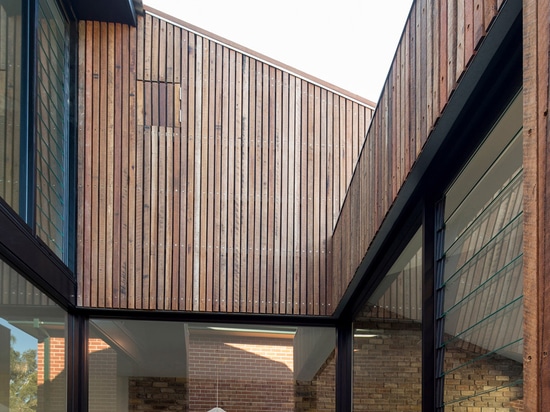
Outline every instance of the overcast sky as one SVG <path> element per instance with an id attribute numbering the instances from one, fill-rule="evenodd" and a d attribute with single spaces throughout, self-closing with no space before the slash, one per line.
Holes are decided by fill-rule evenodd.
<path id="1" fill-rule="evenodd" d="M 142 0 L 145 4 L 288 65 L 373 101 L 377 101 L 387 74 L 413 0 L 278 0 L 274 1 L 260 0 Z"/>

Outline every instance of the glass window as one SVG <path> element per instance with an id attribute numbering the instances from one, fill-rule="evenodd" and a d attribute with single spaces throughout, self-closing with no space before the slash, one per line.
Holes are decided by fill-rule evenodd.
<path id="1" fill-rule="evenodd" d="M 523 256 L 522 121 L 522 102 L 521 95 L 515 99 L 446 194 L 444 212 L 444 255 L 440 258 L 439 271 L 442 275 L 438 293 L 443 303 L 438 317 L 443 334 L 439 351 L 445 355 L 440 377 L 444 384 L 443 406 L 445 411 L 462 410 L 483 410 L 513 411 L 522 409 L 523 334 L 522 329 L 523 291 L 522 260 Z"/>
<path id="2" fill-rule="evenodd" d="M 46 296 L 4 262 L 0 260 L 0 411 L 59 411 L 66 410 L 66 313 Z"/>
<path id="3" fill-rule="evenodd" d="M 420 411 L 422 392 L 422 250 L 422 233 L 419 229 L 384 278 L 377 289 L 368 300 L 361 312 L 354 321 L 353 358 L 353 411 L 377 411 L 382 412 L 405 411 Z"/>
<path id="4" fill-rule="evenodd" d="M 209 411 L 218 408 L 228 411 L 335 411 L 335 366 L 334 357 L 335 331 L 330 328 L 288 327 L 186 323 L 151 321 L 93 319 L 90 328 L 89 353 L 89 412 L 122 411 L 188 410 Z"/>
<path id="5" fill-rule="evenodd" d="M 67 116 L 68 105 L 67 80 L 68 64 L 67 24 L 60 11 L 55 0 L 40 0 L 38 10 L 37 43 L 36 122 L 36 231 L 40 238 L 61 258 L 67 261 L 67 238 L 68 224 L 67 220 L 68 162 Z"/>
<path id="6" fill-rule="evenodd" d="M 69 151 L 68 128 L 69 97 L 68 60 L 68 25 L 55 0 L 39 0 L 36 22 L 27 23 L 22 13 L 22 1 L 0 0 L 0 196 L 29 223 L 34 221 L 36 233 L 65 263 L 69 263 L 69 203 Z M 36 37 L 36 61 L 22 62 L 22 57 L 28 50 L 27 38 Z M 36 95 L 27 95 L 28 73 L 33 73 L 36 65 Z M 35 136 L 27 133 L 28 119 L 33 116 L 36 132 Z M 33 198 L 35 204 L 29 204 Z"/>
<path id="7" fill-rule="evenodd" d="M 20 179 L 20 154 L 21 92 L 21 63 L 22 41 L 22 2 L 18 0 L 1 0 L 0 5 L 0 195 L 15 211 L 19 213 Z"/>

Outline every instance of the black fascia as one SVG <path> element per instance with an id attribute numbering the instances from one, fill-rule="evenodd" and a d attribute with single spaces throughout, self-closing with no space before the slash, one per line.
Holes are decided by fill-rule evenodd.
<path id="1" fill-rule="evenodd" d="M 29 227 L 7 204 L 4 200 L 0 198 L 0 254 L 1 258 L 55 301 L 66 310 L 76 307 L 76 281 L 71 271 L 41 240 L 32 233 Z"/>
<path id="2" fill-rule="evenodd" d="M 178 311 L 170 310 L 151 310 L 91 308 L 77 308 L 78 313 L 85 315 L 91 318 L 104 319 L 127 319 L 149 321 L 163 321 L 186 322 L 238 324 L 257 325 L 286 326 L 334 327 L 336 327 L 338 322 L 336 318 L 329 316 L 263 314 L 241 313 L 203 312 Z"/>
<path id="3" fill-rule="evenodd" d="M 63 0 L 66 9 L 70 10 L 75 19 L 80 20 L 85 20 L 118 23 L 126 24 L 136 26 L 137 22 L 137 15 L 143 6 L 141 0 L 96 0 L 92 1 L 88 0 Z"/>

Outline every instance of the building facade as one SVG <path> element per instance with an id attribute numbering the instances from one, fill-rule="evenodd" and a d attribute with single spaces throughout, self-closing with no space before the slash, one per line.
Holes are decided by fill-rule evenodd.
<path id="1" fill-rule="evenodd" d="M 540 411 L 550 405 L 546 294 L 546 218 L 550 5 L 537 0 L 417 0 L 413 4 L 383 90 L 377 105 L 252 51 L 134 1 L 112 1 L 100 8 L 69 1 L 28 0 L 0 2 L 0 383 L 0 410 L 137 411 L 177 410 L 278 411 Z"/>

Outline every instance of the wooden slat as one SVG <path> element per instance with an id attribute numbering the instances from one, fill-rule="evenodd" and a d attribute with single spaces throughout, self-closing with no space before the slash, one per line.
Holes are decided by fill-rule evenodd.
<path id="1" fill-rule="evenodd" d="M 222 57 L 223 64 L 222 75 L 222 86 L 223 90 L 222 99 L 222 136 L 221 141 L 220 198 L 220 268 L 217 281 L 218 287 L 218 306 L 220 311 L 226 311 L 227 282 L 228 268 L 227 262 L 228 244 L 227 240 L 228 234 L 228 228 L 226 222 L 228 215 L 228 211 L 229 193 L 228 189 L 229 183 L 229 175 L 223 171 L 228 170 L 229 146 L 230 88 L 230 54 L 228 49 L 224 47 Z"/>
<path id="2" fill-rule="evenodd" d="M 255 164 L 257 158 L 256 153 L 256 107 L 257 109 L 256 100 L 256 62 L 250 59 L 249 66 L 249 88 L 250 86 L 249 99 L 248 144 L 249 150 L 248 167 L 249 171 L 248 200 L 249 207 L 248 220 L 247 249 L 248 256 L 247 263 L 248 268 L 247 272 L 246 301 L 246 312 L 251 313 L 255 307 L 254 283 L 255 279 L 255 265 L 258 245 L 255 239 L 255 233 L 257 210 L 257 203 L 255 181 L 256 183 L 255 175 L 256 171 Z"/>
<path id="3" fill-rule="evenodd" d="M 156 276 L 155 289 L 156 287 L 156 308 L 161 309 L 165 309 L 165 303 L 164 276 L 166 260 L 166 242 L 167 238 L 166 233 L 167 228 L 166 223 L 171 214 L 167 204 L 168 178 L 167 172 L 168 166 L 167 158 L 166 154 L 167 150 L 167 130 L 163 125 L 158 128 L 158 135 L 157 139 L 158 145 L 156 154 L 158 175 L 157 202 L 158 212 L 155 214 L 158 216 L 157 223 L 158 227 L 157 234 L 156 264 L 155 266 Z"/>
<path id="4" fill-rule="evenodd" d="M 261 308 L 260 283 L 261 273 L 267 273 L 261 269 L 262 256 L 265 250 L 264 244 L 261 240 L 262 218 L 262 162 L 263 132 L 262 128 L 263 114 L 262 98 L 263 94 L 263 64 L 260 62 L 256 62 L 255 77 L 255 89 L 256 93 L 255 106 L 255 160 L 255 175 L 254 200 L 255 204 L 254 217 L 254 234 L 253 243 L 255 250 L 254 254 L 253 283 L 252 291 L 253 297 L 253 313 L 262 313 Z"/>
<path id="5" fill-rule="evenodd" d="M 187 231 L 188 199 L 189 181 L 187 174 L 188 169 L 187 164 L 188 153 L 187 149 L 188 135 L 188 127 L 189 117 L 187 116 L 189 103 L 187 98 L 189 89 L 188 83 L 189 77 L 188 69 L 190 53 L 188 48 L 189 40 L 189 35 L 187 31 L 182 30 L 181 37 L 181 49 L 189 51 L 181 54 L 180 99 L 180 148 L 180 225 L 179 229 L 180 233 L 180 255 L 179 271 L 171 276 L 179 278 L 178 301 L 178 310 L 192 310 L 191 300 L 187 298 L 188 280 L 190 278 L 188 270 L 187 253 L 188 246 Z"/>
<path id="6" fill-rule="evenodd" d="M 313 221 L 307 224 L 312 228 L 311 235 L 310 252 L 307 257 L 312 259 L 311 272 L 313 276 L 312 282 L 310 282 L 311 287 L 308 292 L 309 296 L 309 300 L 312 306 L 309 312 L 318 315 L 319 311 L 320 275 L 320 230 L 319 226 L 320 214 L 320 200 L 317 194 L 320 194 L 320 183 L 321 171 L 320 164 L 321 116 L 320 87 L 315 87 L 312 94 L 313 100 L 311 101 L 313 112 L 313 133 L 309 133 L 313 138 L 310 146 L 312 159 L 308 158 L 308 163 L 311 164 L 311 175 L 308 169 L 308 179 L 311 177 L 309 189 L 312 195 L 308 194 L 308 201 L 309 217 Z M 355 147 L 354 140 L 352 137 L 352 153 L 354 153 Z"/>
<path id="7" fill-rule="evenodd" d="M 224 311 L 233 312 L 234 278 L 234 256 L 235 204 L 235 118 L 236 114 L 235 91 L 236 87 L 235 74 L 235 51 L 230 49 L 229 54 L 229 111 L 227 161 L 227 168 L 221 170 L 226 170 L 227 180 L 227 219 L 226 246 L 225 250 L 226 254 L 226 271 L 225 282 L 226 290 L 224 295 L 222 295 L 222 307 L 225 305 Z"/>
<path id="8" fill-rule="evenodd" d="M 301 211 L 302 199 L 300 190 L 301 188 L 301 175 L 295 172 L 301 170 L 301 147 L 302 119 L 302 106 L 302 81 L 298 78 L 294 78 L 295 89 L 294 132 L 294 151 L 295 155 L 294 159 L 295 171 L 294 176 L 296 176 L 294 180 L 294 220 L 293 224 L 294 230 L 294 248 L 293 271 L 293 305 L 292 313 L 296 314 L 300 313 L 300 297 L 301 278 L 300 276 L 302 256 L 301 243 Z"/>
<path id="9" fill-rule="evenodd" d="M 274 175 L 272 176 L 274 183 L 273 201 L 274 205 L 273 228 L 273 260 L 273 297 L 272 301 L 273 313 L 280 313 L 280 302 L 284 299 L 280 293 L 281 287 L 284 283 L 281 268 L 282 238 L 281 218 L 282 214 L 282 173 L 281 169 L 282 151 L 282 139 L 281 135 L 282 131 L 282 75 L 281 71 L 273 69 L 272 72 L 274 76 L 271 81 L 274 85 L 274 117 L 273 121 L 274 125 L 273 147 L 274 145 Z"/>
<path id="10" fill-rule="evenodd" d="M 216 78 L 215 117 L 215 162 L 213 166 L 215 173 L 213 185 L 214 203 L 214 216 L 213 249 L 213 273 L 211 277 L 213 285 L 213 310 L 218 312 L 220 303 L 219 298 L 219 281 L 221 249 L 221 208 L 221 173 L 222 175 L 221 160 L 222 135 L 223 89 L 222 85 L 223 79 L 222 64 L 216 64 Z M 220 45 L 216 45 L 216 59 L 218 62 L 223 60 L 223 47 Z"/>
<path id="11" fill-rule="evenodd" d="M 273 202 L 269 201 L 270 151 L 270 125 L 269 120 L 270 100 L 270 79 L 269 66 L 266 64 L 262 64 L 262 106 L 261 151 L 262 155 L 261 168 L 261 200 L 262 204 L 261 213 L 261 233 L 260 240 L 261 250 L 260 273 L 262 277 L 260 281 L 260 313 L 266 313 L 268 309 L 267 304 L 268 297 L 270 297 L 272 292 L 272 263 L 269 252 L 270 238 L 270 223 L 269 218 Z"/>
<path id="12" fill-rule="evenodd" d="M 249 167 L 250 140 L 249 139 L 250 128 L 249 117 L 250 91 L 250 72 L 249 70 L 250 58 L 246 56 L 241 56 L 242 62 L 242 88 L 241 92 L 242 116 L 242 123 L 239 129 L 242 150 L 241 161 L 241 201 L 242 203 L 240 215 L 241 222 L 240 241 L 240 280 L 239 303 L 238 312 L 247 312 L 248 307 L 247 302 L 248 297 L 249 273 L 249 255 L 252 255 L 248 242 L 250 208 L 251 204 L 249 195 L 251 171 Z"/>
<path id="13" fill-rule="evenodd" d="M 447 60 L 448 51 L 447 42 L 447 2 L 439 2 L 439 32 L 440 36 L 439 47 L 439 88 L 439 112 L 441 113 L 447 102 L 448 95 L 447 68 L 448 65 Z M 475 32 L 475 23 L 474 25 L 474 34 Z M 476 0 L 477 4 L 478 0 Z"/>
<path id="14" fill-rule="evenodd" d="M 122 263 L 124 270 L 124 287 L 126 294 L 125 307 L 134 307 L 135 295 L 135 280 L 133 275 L 135 270 L 135 193 L 136 186 L 135 171 L 136 123 L 136 56 L 130 50 L 136 50 L 136 29 L 124 27 L 123 36 L 125 38 L 126 50 L 123 49 L 123 59 L 127 64 L 127 69 L 123 72 L 124 84 L 123 91 L 127 96 L 127 106 L 123 106 L 127 109 L 127 116 L 123 115 L 123 123 L 122 136 L 127 136 L 128 136 L 128 145 L 124 144 L 124 137 L 122 141 L 126 151 L 123 157 L 123 167 L 127 170 L 122 174 L 127 177 L 124 181 L 127 198 L 127 204 L 124 208 L 126 215 L 126 241 L 122 239 L 122 247 L 126 249 L 124 255 L 127 260 Z"/>
<path id="15" fill-rule="evenodd" d="M 293 273 L 291 266 L 291 262 L 289 258 L 292 254 L 293 247 L 291 239 L 292 228 L 289 227 L 290 222 L 289 215 L 290 206 L 289 198 L 292 198 L 292 193 L 289 194 L 289 187 L 291 183 L 288 176 L 293 176 L 290 169 L 293 164 L 294 152 L 290 158 L 289 137 L 290 130 L 289 121 L 290 111 L 289 107 L 290 93 L 289 74 L 283 71 L 281 82 L 281 109 L 280 132 L 281 148 L 280 152 L 281 160 L 281 195 L 280 202 L 281 206 L 280 263 L 280 280 L 279 303 L 277 312 L 283 314 L 292 308 L 288 305 L 291 301 L 292 291 L 292 279 L 289 275 Z"/>
<path id="16" fill-rule="evenodd" d="M 546 410 L 550 405 L 550 395 L 545 389 L 550 381 L 547 347 L 550 340 L 547 326 L 550 309 L 547 297 L 549 288 L 548 271 L 549 217 L 545 205 L 549 197 L 547 180 L 548 172 L 547 152 L 550 132 L 548 126 L 548 107 L 550 100 L 549 89 L 550 83 L 549 68 L 550 30 L 548 23 L 550 16 L 550 5 L 546 2 L 528 0 L 523 3 L 524 73 L 523 82 L 523 122 L 524 132 L 523 155 L 524 177 L 524 256 L 523 260 L 524 322 L 524 409 L 533 411 Z"/>
<path id="17" fill-rule="evenodd" d="M 144 110 L 143 106 L 144 98 L 144 82 L 138 81 L 136 85 L 136 134 L 135 157 L 135 192 L 136 196 L 135 201 L 135 259 L 134 261 L 135 269 L 132 273 L 134 280 L 134 294 L 135 292 L 134 305 L 135 308 L 143 308 L 142 294 L 143 272 L 143 250 L 144 240 L 142 233 L 144 218 L 144 200 L 143 196 L 144 186 L 143 162 L 144 158 L 143 154 L 144 142 L 144 120 L 143 116 Z M 142 59 L 142 55 L 138 55 L 138 61 Z"/>
<path id="18" fill-rule="evenodd" d="M 204 311 L 208 307 L 212 310 L 211 297 L 208 303 L 209 290 L 207 291 L 206 273 L 207 259 L 207 237 L 208 185 L 208 113 L 209 109 L 208 105 L 209 67 L 210 42 L 204 38 L 202 45 L 201 64 L 196 66 L 197 91 L 196 98 L 196 131 L 198 135 L 196 141 L 196 174 L 198 173 L 196 180 L 197 184 L 196 191 L 197 195 L 195 199 L 197 210 L 195 217 L 196 221 L 195 224 L 197 228 L 195 234 L 199 250 L 200 259 L 197 263 L 199 267 L 198 271 L 199 275 L 198 279 L 200 294 L 200 310 Z M 197 63 L 199 63 L 199 56 L 197 56 Z"/>
<path id="19" fill-rule="evenodd" d="M 126 307 L 125 268 L 127 244 L 127 237 L 125 231 L 127 224 L 126 218 L 127 196 L 125 185 L 128 179 L 127 173 L 128 167 L 127 163 L 123 164 L 123 158 L 127 158 L 127 144 L 122 144 L 122 119 L 128 119 L 127 104 L 127 89 L 123 92 L 123 69 L 129 66 L 122 61 L 122 53 L 123 45 L 121 24 L 116 24 L 111 33 L 115 35 L 113 59 L 112 63 L 114 70 L 114 95 L 113 103 L 115 108 L 110 110 L 114 115 L 113 146 L 113 230 L 113 251 L 112 262 L 113 284 L 113 298 L 112 307 Z M 124 174 L 125 180 L 121 178 Z M 124 93 L 125 98 L 121 99 Z"/>
<path id="20" fill-rule="evenodd" d="M 215 169 L 214 165 L 215 159 L 215 140 L 216 118 L 215 114 L 216 106 L 216 64 L 215 66 L 217 47 L 213 43 L 209 49 L 209 59 L 210 59 L 208 79 L 209 86 L 208 93 L 208 129 L 207 133 L 208 143 L 208 181 L 206 191 L 208 206 L 208 213 L 207 220 L 208 228 L 206 237 L 207 239 L 207 267 L 204 269 L 206 273 L 214 273 L 214 256 L 215 252 L 214 243 L 215 230 L 214 219 L 214 214 L 215 198 L 214 194 L 215 182 Z M 207 300 L 207 308 L 212 311 L 214 298 L 213 293 L 214 289 L 213 284 L 213 276 L 206 276 Z"/>
<path id="21" fill-rule="evenodd" d="M 320 315 L 326 315 L 326 299 L 327 269 L 326 265 L 327 249 L 327 239 L 333 232 L 328 233 L 328 223 L 330 214 L 327 211 L 328 204 L 327 199 L 329 197 L 327 183 L 329 179 L 327 179 L 328 172 L 327 155 L 328 150 L 327 133 L 328 126 L 327 121 L 327 94 L 325 90 L 321 89 L 320 106 L 321 104 L 320 119 L 320 143 L 319 147 L 320 153 L 319 191 L 317 192 L 320 197 L 318 226 L 319 225 L 318 249 L 319 259 L 319 284 L 317 300 L 317 304 Z M 358 140 L 362 141 L 360 135 Z"/>

